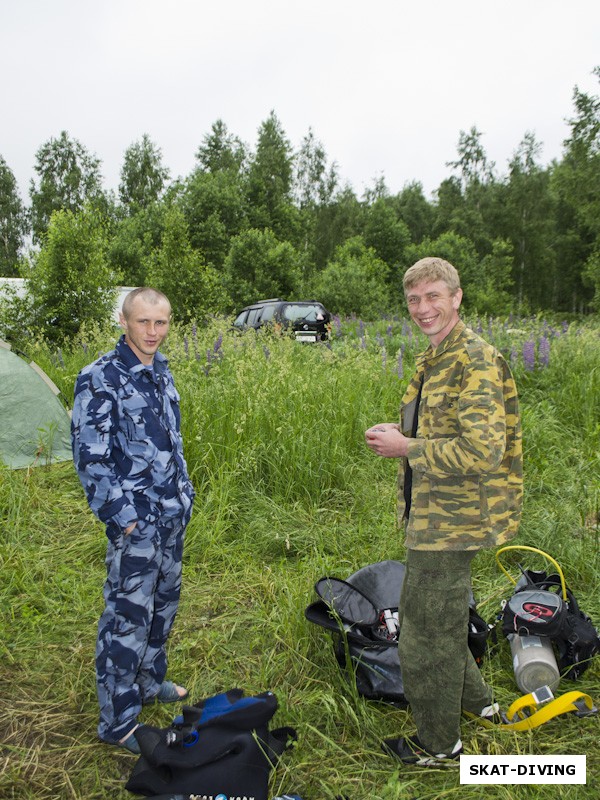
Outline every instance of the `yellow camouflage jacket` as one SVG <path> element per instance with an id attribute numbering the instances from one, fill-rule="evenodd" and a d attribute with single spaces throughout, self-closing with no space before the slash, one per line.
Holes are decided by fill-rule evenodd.
<path id="1" fill-rule="evenodd" d="M 420 380 L 424 374 L 424 382 L 419 410 L 417 436 L 408 446 L 408 462 L 413 470 L 411 511 L 406 526 L 406 547 L 418 550 L 470 550 L 499 545 L 516 534 L 520 518 L 522 503 L 522 440 L 517 391 L 509 366 L 499 352 L 459 321 L 449 335 L 435 348 L 430 347 L 418 357 L 416 371 L 402 399 L 401 414 L 401 430 L 410 438 Z M 403 484 L 407 459 L 403 459 L 399 474 L 399 516 L 404 514 Z"/>

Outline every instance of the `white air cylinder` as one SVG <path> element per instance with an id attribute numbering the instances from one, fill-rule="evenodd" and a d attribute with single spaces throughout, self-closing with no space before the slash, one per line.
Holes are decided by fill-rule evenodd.
<path id="1" fill-rule="evenodd" d="M 530 693 L 546 685 L 553 691 L 557 688 L 560 680 L 560 674 L 552 646 L 551 641 L 546 637 L 512 634 L 507 637 L 510 642 L 513 661 L 513 669 L 517 685 L 524 694 Z"/>

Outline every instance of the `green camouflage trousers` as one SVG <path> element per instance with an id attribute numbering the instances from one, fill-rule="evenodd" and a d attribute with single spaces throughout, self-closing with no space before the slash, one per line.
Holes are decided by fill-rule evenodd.
<path id="1" fill-rule="evenodd" d="M 406 569 L 399 609 L 400 626 L 399 654 L 405 693 L 415 721 L 419 740 L 428 751 L 436 753 L 450 753 L 460 737 L 461 709 L 477 714 L 493 701 L 491 690 L 484 681 L 468 646 L 468 609 L 471 587 L 471 562 L 477 551 L 419 551 L 407 549 Z"/>

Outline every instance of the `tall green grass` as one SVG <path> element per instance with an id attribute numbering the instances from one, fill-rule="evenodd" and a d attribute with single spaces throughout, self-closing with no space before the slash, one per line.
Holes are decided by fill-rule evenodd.
<path id="1" fill-rule="evenodd" d="M 395 517 L 397 463 L 376 458 L 364 447 L 363 432 L 370 424 L 396 418 L 400 398 L 422 342 L 400 319 L 368 325 L 354 319 L 340 324 L 330 345 L 303 346 L 286 337 L 264 334 L 233 335 L 225 320 L 203 328 L 174 329 L 166 348 L 181 396 L 186 455 L 198 495 L 186 542 L 182 604 L 170 642 L 170 675 L 189 686 L 193 700 L 237 685 L 250 693 L 271 689 L 280 701 L 274 725 L 292 725 L 299 731 L 298 747 L 283 756 L 272 780 L 272 793 L 295 792 L 307 800 L 330 800 L 339 795 L 377 800 L 480 798 L 484 788 L 459 785 L 457 773 L 400 768 L 379 750 L 382 737 L 413 732 L 410 713 L 363 700 L 337 666 L 327 634 L 306 622 L 303 609 L 314 599 L 313 584 L 324 574 L 346 576 L 367 563 L 405 556 Z M 18 800 L 117 800 L 132 796 L 123 789 L 135 759 L 97 741 L 93 658 L 104 571 L 105 532 L 89 511 L 71 463 L 14 472 L 0 469 L 0 797 Z M 482 330 L 513 360 L 522 401 L 525 451 L 525 513 L 516 543 L 539 547 L 559 560 L 584 609 L 599 623 L 600 367 L 599 329 L 591 325 L 551 331 L 541 320 L 483 321 Z M 486 730 L 465 721 L 462 736 L 470 753 L 586 753 L 588 758 L 588 786 L 488 786 L 486 798 L 595 797 L 600 771 L 598 718 L 562 718 L 531 733 L 515 734 Z M 70 400 L 78 369 L 114 344 L 115 332 L 89 329 L 68 349 L 53 353 L 37 342 L 30 351 Z M 488 550 L 474 561 L 474 590 L 484 617 L 493 618 L 511 587 Z M 504 706 L 518 697 L 507 646 L 503 641 L 482 668 Z M 544 336 L 551 342 L 548 366 L 528 370 L 522 358 L 523 343 Z M 596 661 L 577 685 L 564 681 L 560 690 L 580 688 L 600 703 L 600 663 Z M 167 726 L 177 709 L 148 706 L 142 721 Z M 535 567 L 535 557 L 507 554 L 503 561 L 516 574 L 518 560 Z"/>

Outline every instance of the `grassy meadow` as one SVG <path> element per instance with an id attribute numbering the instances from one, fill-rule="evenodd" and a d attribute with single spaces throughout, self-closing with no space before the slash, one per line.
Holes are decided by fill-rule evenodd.
<path id="1" fill-rule="evenodd" d="M 398 404 L 418 351 L 426 345 L 401 318 L 366 324 L 359 320 L 334 320 L 330 345 L 300 345 L 287 336 L 268 334 L 233 335 L 227 321 L 172 331 L 166 348 L 181 396 L 186 456 L 197 492 L 195 511 L 187 533 L 181 606 L 169 646 L 171 678 L 189 686 L 192 701 L 237 686 L 249 694 L 271 689 L 280 701 L 272 726 L 288 725 L 298 729 L 298 746 L 283 755 L 271 781 L 271 794 L 296 793 L 306 800 L 439 800 L 487 798 L 595 798 L 600 777 L 600 717 L 563 716 L 530 733 L 487 730 L 465 720 L 462 732 L 465 752 L 489 754 L 587 754 L 587 786 L 460 786 L 458 772 L 401 767 L 380 751 L 383 737 L 412 733 L 411 713 L 361 699 L 336 664 L 328 633 L 305 622 L 304 608 L 315 599 L 314 582 L 325 574 L 345 577 L 366 564 L 389 558 L 404 560 L 403 542 L 395 521 L 395 462 L 377 458 L 364 446 L 363 431 L 373 423 L 397 419 Z M 14 471 L 0 468 L 0 797 L 4 800 L 123 800 L 134 796 L 123 789 L 136 758 L 97 741 L 93 660 L 97 621 L 102 607 L 105 543 L 103 527 L 90 512 L 71 463 Z M 512 360 L 520 392 L 524 432 L 526 494 L 523 523 L 514 543 L 542 548 L 559 562 L 583 609 L 600 625 L 600 326 L 592 322 L 564 324 L 536 319 L 469 321 Z M 89 329 L 67 348 L 52 352 L 34 343 L 27 352 L 47 371 L 70 402 L 78 369 L 112 346 L 114 331 Z M 489 550 L 477 555 L 473 566 L 474 590 L 483 617 L 492 619 L 512 587 Z M 519 696 L 505 640 L 482 666 L 504 708 Z M 579 682 L 561 681 L 560 692 L 580 688 L 600 704 L 600 661 L 598 657 Z M 143 710 L 142 721 L 166 727 L 178 710 L 178 706 L 151 706 Z M 536 556 L 506 556 L 506 565 L 543 566 Z"/>

